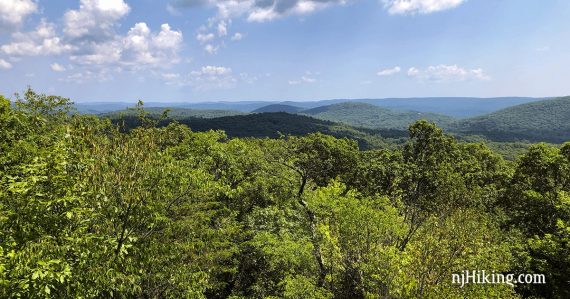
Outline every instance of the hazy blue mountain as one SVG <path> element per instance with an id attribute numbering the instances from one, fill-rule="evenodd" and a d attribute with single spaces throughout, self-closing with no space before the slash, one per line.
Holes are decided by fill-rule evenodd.
<path id="1" fill-rule="evenodd" d="M 270 105 L 264 106 L 260 108 L 256 109 L 252 111 L 253 113 L 274 112 L 281 112 L 292 113 L 292 114 L 300 112 L 300 111 L 304 109 L 296 106 L 281 104 L 272 104 Z"/>
<path id="2" fill-rule="evenodd" d="M 228 116 L 241 115 L 246 114 L 240 111 L 230 110 L 203 110 L 183 108 L 167 107 L 144 107 L 144 110 L 153 116 L 158 116 L 162 115 L 165 110 L 168 110 L 167 116 L 174 119 L 182 119 L 190 117 L 201 118 L 214 118 Z M 116 117 L 122 114 L 127 115 L 137 115 L 137 111 L 131 108 L 127 109 L 114 111 L 102 114 L 103 116 Z"/>
<path id="3" fill-rule="evenodd" d="M 406 130 L 409 125 L 418 120 L 425 119 L 434 122 L 442 127 L 447 127 L 456 120 L 454 118 L 444 115 L 426 112 L 408 111 L 403 111 L 379 107 L 371 104 L 354 102 L 347 102 L 337 104 L 322 106 L 302 111 L 300 113 L 312 116 L 319 119 L 345 123 L 354 126 L 370 128 L 401 129 Z"/>
<path id="4" fill-rule="evenodd" d="M 435 113 L 461 118 L 477 116 L 489 113 L 512 106 L 535 101 L 543 100 L 543 98 L 516 97 L 483 98 L 465 97 L 435 97 L 430 98 L 395 98 L 373 99 L 338 99 L 314 101 L 283 101 L 279 102 L 271 101 L 238 101 L 234 102 L 230 101 L 186 103 L 175 103 L 145 102 L 145 106 L 184 108 L 204 110 L 232 110 L 244 112 L 251 112 L 262 107 L 270 105 L 288 105 L 308 109 L 346 102 L 357 102 L 366 103 L 381 107 L 393 109 Z M 128 106 L 133 106 L 134 103 L 98 103 L 80 103 L 75 105 L 80 112 L 91 113 L 100 113 L 123 109 Z"/>

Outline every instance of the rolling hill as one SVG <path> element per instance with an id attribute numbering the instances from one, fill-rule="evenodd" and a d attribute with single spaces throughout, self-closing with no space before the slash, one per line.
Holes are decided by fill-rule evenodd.
<path id="1" fill-rule="evenodd" d="M 294 114 L 304 109 L 296 106 L 281 104 L 272 104 L 254 110 L 251 112 L 255 113 L 274 112 L 284 112 Z"/>
<path id="2" fill-rule="evenodd" d="M 463 134 L 481 135 L 495 141 L 509 141 L 526 140 L 534 142 L 541 141 L 556 143 L 570 141 L 570 97 L 563 97 L 554 99 L 528 103 L 507 108 L 482 116 L 466 119 L 459 121 L 451 127 L 452 131 Z"/>
<path id="3" fill-rule="evenodd" d="M 168 110 L 168 117 L 179 120 L 191 117 L 198 118 L 214 118 L 226 116 L 242 115 L 246 113 L 233 110 L 219 110 L 211 109 L 205 110 L 182 108 L 156 107 L 144 107 L 144 110 L 154 117 L 159 116 L 166 110 Z M 120 110 L 102 114 L 103 116 L 107 116 L 112 118 L 116 118 L 121 114 L 133 116 L 137 114 L 136 110 L 132 109 L 128 109 Z"/>
<path id="4" fill-rule="evenodd" d="M 265 137 L 276 138 L 282 135 L 305 135 L 311 133 L 319 132 L 341 138 L 345 137 L 356 140 L 362 149 L 385 148 L 392 146 L 407 136 L 407 131 L 399 130 L 380 130 L 353 127 L 324 120 L 320 120 L 307 116 L 279 112 L 277 113 L 259 113 L 243 115 L 227 116 L 215 118 L 205 118 L 189 117 L 177 119 L 179 123 L 184 124 L 195 131 L 224 130 L 229 137 Z M 108 114 L 100 116 L 109 118 L 115 122 L 124 122 L 129 129 L 139 125 L 139 119 L 133 115 Z M 165 119 L 159 125 L 166 125 L 174 119 Z"/>
<path id="5" fill-rule="evenodd" d="M 353 126 L 371 128 L 397 129 L 402 130 L 407 129 L 410 124 L 421 119 L 425 119 L 433 122 L 442 127 L 447 127 L 456 120 L 448 116 L 432 113 L 427 113 L 411 111 L 399 111 L 376 106 L 371 104 L 354 102 L 346 102 L 332 105 L 318 107 L 300 112 L 302 114 L 309 115 L 319 119 L 345 123 Z"/>

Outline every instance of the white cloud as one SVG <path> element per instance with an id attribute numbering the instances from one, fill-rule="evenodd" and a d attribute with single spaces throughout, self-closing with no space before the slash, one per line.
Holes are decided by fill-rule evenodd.
<path id="1" fill-rule="evenodd" d="M 217 46 L 215 46 L 211 44 L 207 44 L 204 48 L 205 51 L 210 54 L 214 54 L 218 51 L 219 47 Z"/>
<path id="2" fill-rule="evenodd" d="M 233 71 L 229 68 L 217 66 L 203 66 L 200 73 L 204 75 L 214 76 L 227 75 L 231 73 Z"/>
<path id="3" fill-rule="evenodd" d="M 180 78 L 180 74 L 178 73 L 165 73 L 161 74 L 161 76 L 162 78 L 168 81 L 172 81 L 176 80 Z"/>
<path id="4" fill-rule="evenodd" d="M 208 42 L 214 39 L 215 37 L 216 36 L 212 33 L 198 33 L 196 37 L 197 40 L 202 43 Z"/>
<path id="5" fill-rule="evenodd" d="M 0 46 L 0 52 L 9 56 L 13 62 L 21 56 L 58 55 L 67 54 L 72 64 L 67 66 L 56 64 L 51 65 L 52 70 L 60 72 L 77 69 L 76 73 L 70 75 L 64 80 L 78 82 L 93 80 L 103 81 L 112 78 L 113 74 L 125 70 L 130 71 L 163 69 L 180 62 L 179 53 L 183 43 L 183 36 L 181 32 L 173 29 L 167 24 L 162 24 L 159 31 L 153 31 L 143 22 L 137 23 L 129 29 L 126 34 L 118 34 L 116 30 L 120 25 L 119 20 L 129 13 L 130 7 L 122 0 L 80 0 L 79 8 L 75 10 L 69 10 L 64 14 L 62 28 L 58 30 L 54 24 L 42 19 L 35 30 L 28 32 L 14 32 L 9 42 Z M 13 6 L 14 0 L 0 0 L 0 11 L 6 7 L 8 2 Z M 22 4 L 27 0 L 19 0 Z"/>
<path id="6" fill-rule="evenodd" d="M 389 76 L 400 72 L 401 70 L 399 66 L 394 66 L 396 67 L 381 70 L 377 72 L 377 75 L 380 76 Z"/>
<path id="7" fill-rule="evenodd" d="M 35 31 L 27 32 L 26 33 L 18 32 L 12 34 L 12 42 L 1 46 L 0 50 L 7 55 L 18 56 L 55 55 L 70 51 L 74 48 L 69 44 L 64 43 L 57 35 L 54 24 L 42 20 Z"/>
<path id="8" fill-rule="evenodd" d="M 5 70 L 10 69 L 12 68 L 12 64 L 5 60 L 4 59 L 0 59 L 0 69 Z"/>
<path id="9" fill-rule="evenodd" d="M 313 73 L 309 71 L 306 71 L 305 74 L 298 79 L 290 80 L 288 82 L 289 85 L 297 85 L 305 83 L 309 84 L 317 82 L 317 79 L 312 75 L 318 75 L 318 73 Z"/>
<path id="10" fill-rule="evenodd" d="M 90 43 L 84 47 L 83 52 L 71 56 L 71 60 L 82 65 L 116 65 L 130 69 L 161 68 L 166 67 L 179 62 L 178 53 L 183 41 L 183 34 L 179 31 L 173 31 L 168 24 L 161 25 L 161 30 L 157 33 L 152 32 L 146 23 L 136 23 L 128 32 L 126 36 L 116 36 L 111 40 L 101 43 Z"/>
<path id="11" fill-rule="evenodd" d="M 56 72 L 62 72 L 66 71 L 66 68 L 64 66 L 57 63 L 54 63 L 50 65 L 51 69 Z"/>
<path id="12" fill-rule="evenodd" d="M 37 11 L 37 5 L 34 1 L 30 0 L 0 0 L 0 29 L 4 28 L 9 29 L 20 26 L 26 17 L 31 14 Z"/>
<path id="13" fill-rule="evenodd" d="M 419 75 L 420 72 L 419 69 L 415 68 L 416 67 L 412 67 L 408 69 L 407 75 L 413 77 L 411 76 L 415 76 Z"/>
<path id="14" fill-rule="evenodd" d="M 550 47 L 548 46 L 541 46 L 543 47 L 539 47 L 535 49 L 536 51 L 541 52 L 546 52 L 550 50 Z"/>
<path id="15" fill-rule="evenodd" d="M 390 14 L 427 14 L 445 10 L 453 8 L 458 6 L 467 0 L 383 0 L 384 6 Z"/>
<path id="16" fill-rule="evenodd" d="M 465 69 L 460 67 L 456 65 L 445 65 L 441 64 L 436 66 L 430 66 L 424 70 L 420 70 L 412 66 L 408 71 L 408 76 L 418 78 L 418 79 L 436 82 L 447 82 L 471 80 L 489 80 L 490 78 L 481 68 L 471 69 Z"/>
<path id="17" fill-rule="evenodd" d="M 99 40 L 108 38 L 114 35 L 114 29 L 117 25 L 118 21 L 129 13 L 130 7 L 122 0 L 81 0 L 79 10 L 68 10 L 64 16 L 64 33 L 68 36 L 72 38 L 95 40 Z"/>
<path id="18" fill-rule="evenodd" d="M 203 6 L 209 6 L 217 9 L 219 19 L 228 19 L 245 16 L 248 21 L 255 22 L 264 22 L 273 20 L 282 17 L 292 15 L 303 16 L 321 10 L 333 5 L 343 5 L 349 1 L 345 0 L 173 0 L 167 6 L 170 12 L 176 8 Z M 453 8 L 467 0 L 382 0 L 384 7 L 391 14 L 426 14 Z"/>
<path id="19" fill-rule="evenodd" d="M 242 39 L 243 37 L 243 35 L 241 33 L 237 32 L 231 37 L 232 42 L 233 41 L 238 41 Z"/>
<path id="20" fill-rule="evenodd" d="M 112 73 L 117 70 L 107 69 L 102 69 L 100 70 L 86 70 L 78 72 L 71 74 L 64 78 L 59 80 L 66 82 L 70 82 L 82 84 L 87 82 L 94 81 L 103 82 L 112 80 L 114 77 Z"/>

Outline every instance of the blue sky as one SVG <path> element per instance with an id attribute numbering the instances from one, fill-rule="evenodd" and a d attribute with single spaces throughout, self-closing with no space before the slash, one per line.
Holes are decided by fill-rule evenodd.
<path id="1" fill-rule="evenodd" d="M 148 101 L 189 102 L 216 100 L 309 100 L 339 98 L 425 97 L 432 96 L 553 96 L 570 95 L 570 85 L 567 81 L 570 65 L 570 1 L 506 0 L 265 0 L 84 0 L 68 1 L 0 0 L 0 93 L 8 96 L 29 86 L 39 91 L 69 97 L 76 102 L 99 101 L 134 101 L 140 99 Z"/>

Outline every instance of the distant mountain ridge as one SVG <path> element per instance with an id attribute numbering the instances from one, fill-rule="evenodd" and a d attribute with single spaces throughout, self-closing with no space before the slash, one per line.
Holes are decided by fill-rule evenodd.
<path id="1" fill-rule="evenodd" d="M 216 110 L 201 110 L 173 108 L 168 117 L 183 123 L 196 130 L 220 129 L 226 131 L 229 136 L 242 137 L 278 137 L 278 133 L 300 135 L 312 132 L 321 132 L 339 137 L 355 137 L 363 148 L 375 148 L 375 144 L 383 144 L 376 137 L 399 139 L 406 136 L 406 129 L 412 123 L 420 119 L 425 119 L 434 122 L 447 131 L 466 138 L 481 136 L 488 140 L 500 142 L 527 141 L 535 142 L 540 141 L 555 143 L 570 141 L 570 97 L 559 98 L 527 103 L 503 109 L 486 115 L 457 120 L 447 116 L 438 114 L 395 110 L 364 103 L 347 102 L 302 110 L 297 113 L 270 112 L 243 113 L 238 111 Z M 116 119 L 125 116 L 135 119 L 137 115 L 132 109 L 100 115 Z M 285 105 L 270 105 L 257 111 L 284 110 L 297 110 L 301 108 Z M 153 116 L 161 115 L 164 108 L 155 107 L 146 109 Z"/>
<path id="2" fill-rule="evenodd" d="M 430 97 L 426 98 L 398 98 L 364 99 L 339 99 L 312 101 L 239 101 L 233 102 L 229 101 L 209 102 L 187 103 L 182 102 L 176 103 L 149 101 L 144 102 L 146 106 L 155 107 L 161 107 L 184 108 L 204 110 L 233 110 L 247 113 L 269 105 L 287 105 L 301 108 L 308 109 L 345 102 L 358 102 L 370 104 L 381 107 L 400 110 L 408 110 L 426 113 L 436 113 L 454 117 L 463 118 L 482 115 L 512 106 L 535 101 L 543 100 L 545 98 L 515 97 L 479 98 L 471 97 Z M 97 114 L 123 109 L 126 107 L 135 105 L 134 103 L 116 102 L 90 102 L 78 103 L 75 105 L 79 112 Z"/>
<path id="3" fill-rule="evenodd" d="M 184 119 L 189 117 L 202 118 L 215 118 L 227 116 L 243 115 L 244 113 L 239 111 L 231 110 L 203 110 L 183 108 L 159 107 L 144 107 L 144 111 L 148 113 L 152 116 L 161 116 L 163 112 L 167 111 L 167 116 L 174 119 Z M 100 114 L 100 115 L 110 117 L 117 117 L 122 114 L 127 115 L 137 115 L 137 111 L 131 108 L 126 108 L 128 109 L 119 110 Z"/>
<path id="4" fill-rule="evenodd" d="M 352 102 L 347 102 L 336 104 L 318 107 L 299 112 L 319 119 L 345 123 L 353 126 L 371 128 L 398 129 L 405 130 L 411 124 L 418 120 L 423 119 L 436 123 L 439 127 L 448 127 L 451 123 L 456 122 L 454 118 L 445 115 L 412 111 L 402 111 L 380 107 L 371 104 Z"/>
<path id="5" fill-rule="evenodd" d="M 280 112 L 293 113 L 291 114 L 297 113 L 305 109 L 296 106 L 281 104 L 272 104 L 270 105 L 264 106 L 255 110 L 251 111 L 254 113 L 275 112 Z"/>

